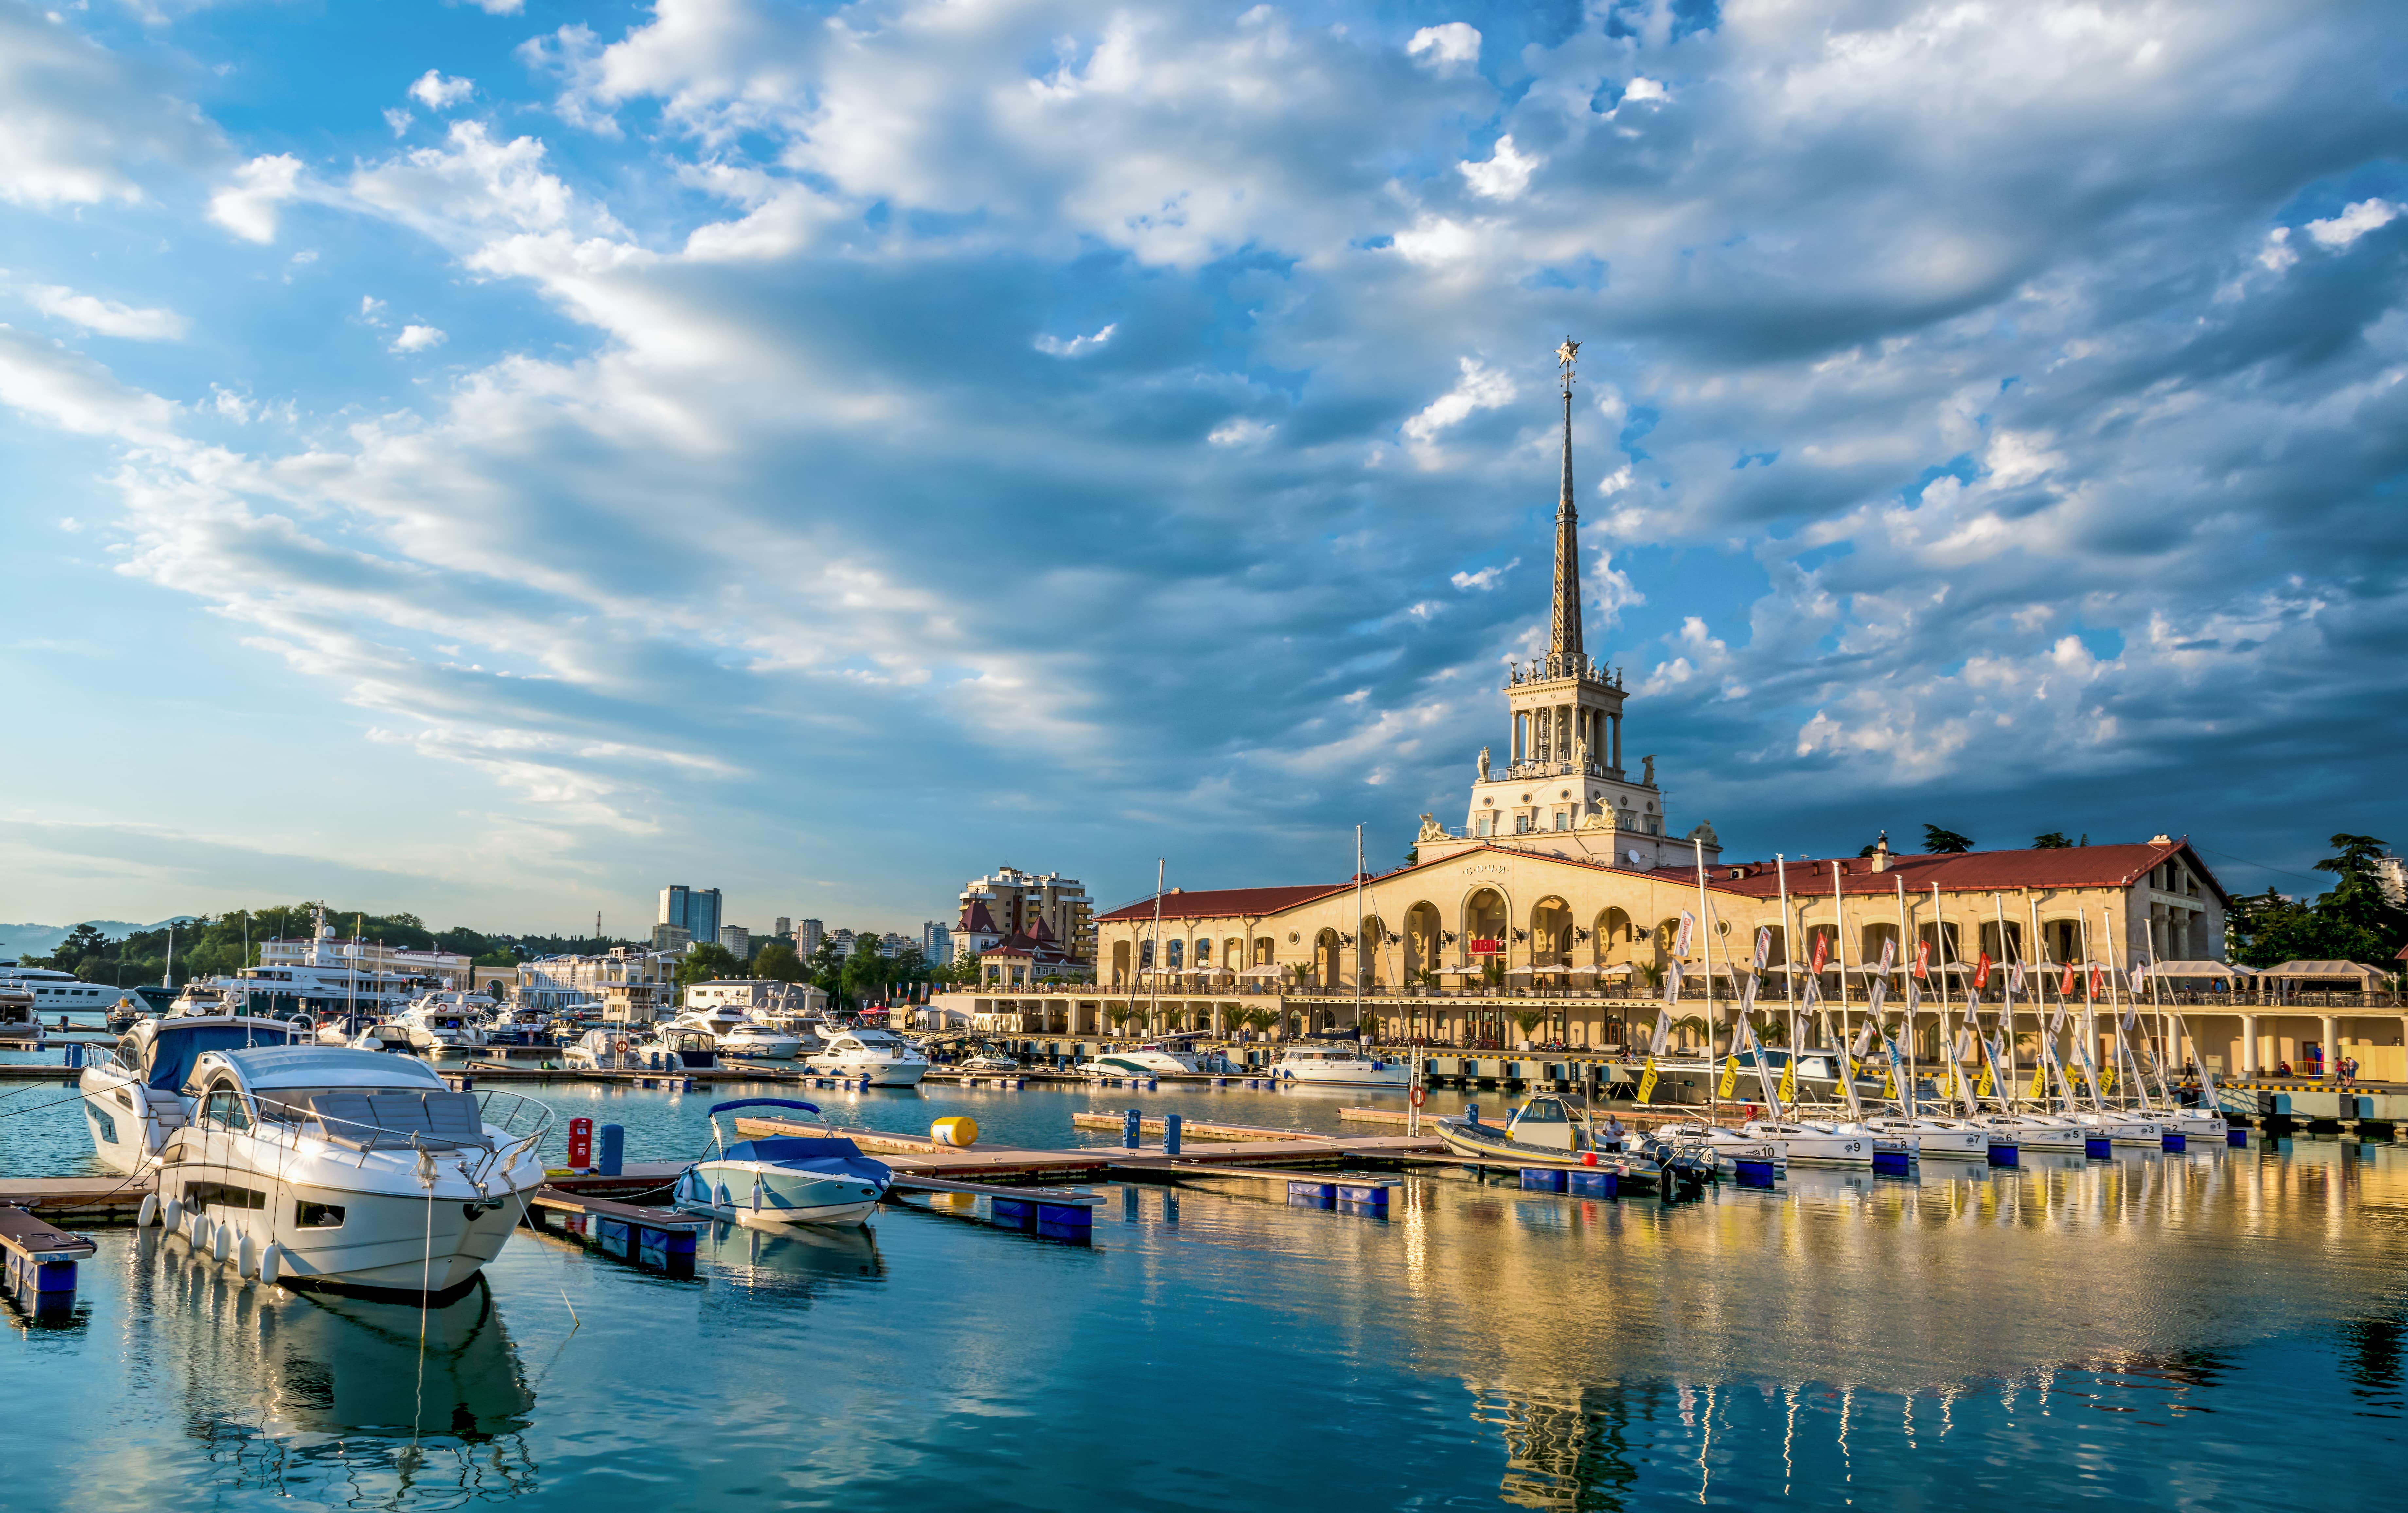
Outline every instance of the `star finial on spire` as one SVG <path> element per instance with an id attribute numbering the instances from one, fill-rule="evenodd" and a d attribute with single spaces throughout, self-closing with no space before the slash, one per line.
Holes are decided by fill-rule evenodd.
<path id="1" fill-rule="evenodd" d="M 1567 390 L 1572 381 L 1580 343 L 1568 335 L 1555 351 L 1562 372 L 1562 378 Z"/>

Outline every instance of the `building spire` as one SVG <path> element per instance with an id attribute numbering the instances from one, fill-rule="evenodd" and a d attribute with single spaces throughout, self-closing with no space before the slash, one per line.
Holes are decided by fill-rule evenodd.
<path id="1" fill-rule="evenodd" d="M 1574 676 L 1584 656 L 1577 535 L 1577 516 L 1573 494 L 1571 433 L 1571 403 L 1579 343 L 1568 335 L 1555 353 L 1559 360 L 1564 417 L 1561 489 L 1557 517 L 1550 651 L 1551 676 Z"/>

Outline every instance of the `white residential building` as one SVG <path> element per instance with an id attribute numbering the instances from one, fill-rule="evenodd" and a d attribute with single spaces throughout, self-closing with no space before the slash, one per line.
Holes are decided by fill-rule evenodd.
<path id="1" fill-rule="evenodd" d="M 722 925 L 718 935 L 718 943 L 727 949 L 740 961 L 747 960 L 752 956 L 750 928 L 735 925 Z"/>
<path id="2" fill-rule="evenodd" d="M 825 1012 L 828 994 L 812 985 L 763 979 L 728 979 L 690 985 L 684 992 L 685 1006 L 690 1008 L 738 1007 L 756 1017 L 767 1015 L 806 1017 Z"/>
<path id="3" fill-rule="evenodd" d="M 446 990 L 466 990 L 477 972 L 467 955 L 445 951 L 407 949 L 370 940 L 329 938 L 321 943 L 303 939 L 272 939 L 260 944 L 260 965 L 264 967 L 307 965 L 314 945 L 322 946 L 324 953 L 339 964 L 367 972 L 403 978 L 423 978 L 438 981 Z M 507 980 L 510 969 L 491 969 L 485 976 L 497 976 Z M 486 978 L 478 975 L 475 979 L 480 983 Z"/>

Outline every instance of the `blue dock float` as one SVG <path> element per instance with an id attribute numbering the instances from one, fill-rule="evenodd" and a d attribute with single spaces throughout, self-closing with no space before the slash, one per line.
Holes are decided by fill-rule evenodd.
<path id="1" fill-rule="evenodd" d="M 524 1221 L 534 1229 L 595 1246 L 614 1258 L 665 1272 L 672 1277 L 686 1278 L 694 1276 L 698 1235 L 713 1221 L 708 1216 L 580 1196 L 547 1186 L 538 1190 L 527 1205 Z"/>
<path id="2" fill-rule="evenodd" d="M 1986 1163 L 1990 1167 L 2019 1168 L 2019 1147 L 2010 1143 L 2000 1143 L 1994 1140 L 1986 1149 Z"/>
<path id="3" fill-rule="evenodd" d="M 1872 1169 L 1875 1176 L 1907 1177 L 1912 1175 L 1914 1153 L 1901 1143 L 1876 1140 L 1872 1160 Z"/>
<path id="4" fill-rule="evenodd" d="M 1329 1181 L 1299 1180 L 1290 1179 L 1287 1184 L 1288 1200 L 1291 1205 L 1325 1208 L 1334 1207 L 1336 1201 L 1336 1183 Z"/>
<path id="5" fill-rule="evenodd" d="M 1376 1215 L 1384 1218 L 1389 1210 L 1391 1187 L 1383 1183 L 1353 1183 L 1341 1181 L 1336 1184 L 1338 1206 L 1347 1211 Z"/>
<path id="6" fill-rule="evenodd" d="M 2086 1159 L 2104 1160 L 2113 1158 L 2113 1137 L 2086 1136 L 2085 1142 Z"/>
<path id="7" fill-rule="evenodd" d="M 83 1235 L 59 1230 L 22 1208 L 0 1206 L 0 1267 L 4 1267 L 7 1290 L 22 1307 L 36 1315 L 72 1307 L 77 1279 L 78 1263 L 95 1254 L 96 1245 Z"/>
<path id="8" fill-rule="evenodd" d="M 2238 1124 L 2229 1124 L 2226 1133 L 2226 1142 L 2229 1147 L 2245 1148 L 2248 1136 L 2248 1132 L 2245 1126 Z"/>
<path id="9" fill-rule="evenodd" d="M 1569 1172 L 1561 1168 L 1543 1167 L 1540 1168 L 1520 1168 L 1519 1173 L 1519 1185 L 1523 1190 L 1555 1192 L 1568 1192 Z"/>
<path id="10" fill-rule="evenodd" d="M 1735 1160 L 1733 1163 L 1736 1181 L 1742 1186 L 1772 1188 L 1778 1180 L 1778 1170 L 1776 1163 L 1770 1161 Z"/>
<path id="11" fill-rule="evenodd" d="M 1619 1171 L 1598 1168 L 1567 1172 L 1569 1190 L 1574 1195 L 1608 1198 L 1618 1198 Z"/>
<path id="12" fill-rule="evenodd" d="M 2160 1145 L 2162 1151 L 2172 1153 L 2184 1152 L 2186 1149 L 2186 1135 L 2181 1132 L 2169 1129 L 2162 1132 Z"/>

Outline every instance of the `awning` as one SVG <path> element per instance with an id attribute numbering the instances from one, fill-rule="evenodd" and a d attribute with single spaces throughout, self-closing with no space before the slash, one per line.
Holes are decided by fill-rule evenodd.
<path id="1" fill-rule="evenodd" d="M 2288 962 L 2263 969 L 2258 975 L 2268 978 L 2300 980 L 2349 980 L 2368 986 L 2387 982 L 2389 976 L 2379 969 L 2353 962 L 2338 961 L 2301 961 Z"/>
<path id="2" fill-rule="evenodd" d="M 1271 963 L 1247 969 L 1237 975 L 1248 978 L 1280 978 L 1287 976 L 1287 967 Z"/>
<path id="3" fill-rule="evenodd" d="M 2168 961 L 2139 968 L 2141 976 L 2154 976 L 2163 978 L 2232 978 L 2258 976 L 2254 969 L 2235 963 L 2213 961 Z"/>

